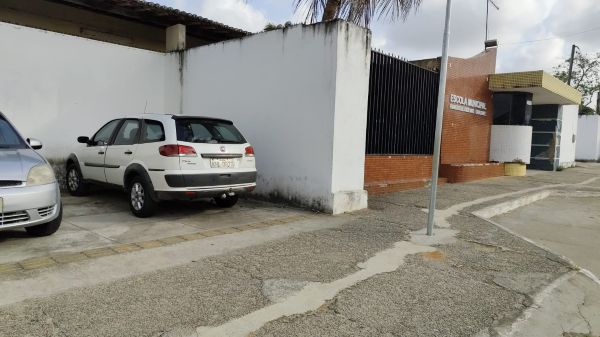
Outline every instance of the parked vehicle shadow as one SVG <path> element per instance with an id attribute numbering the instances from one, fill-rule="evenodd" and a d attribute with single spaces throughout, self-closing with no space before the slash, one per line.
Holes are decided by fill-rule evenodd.
<path id="1" fill-rule="evenodd" d="M 0 231 L 0 243 L 9 239 L 22 238 L 31 238 L 24 229 L 14 229 L 16 230 L 12 230 Z"/>
<path id="2" fill-rule="evenodd" d="M 107 187 L 99 187 L 93 186 L 89 195 L 81 197 L 74 197 L 68 194 L 68 192 L 63 192 L 63 204 L 65 207 L 65 217 L 81 216 L 86 215 L 123 212 L 130 212 L 129 207 L 129 199 L 127 193 L 121 190 Z M 213 214 L 219 212 L 226 212 L 227 210 L 217 206 L 211 199 L 199 199 L 201 200 L 187 201 L 176 200 L 168 201 L 163 201 L 158 204 L 156 213 L 154 217 L 162 218 L 181 217 L 196 215 L 204 213 Z"/>

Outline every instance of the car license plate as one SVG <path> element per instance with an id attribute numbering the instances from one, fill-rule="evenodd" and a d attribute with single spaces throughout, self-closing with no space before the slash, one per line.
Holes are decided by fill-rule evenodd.
<path id="1" fill-rule="evenodd" d="M 211 168 L 233 168 L 234 166 L 234 164 L 233 159 L 227 159 L 213 158 L 210 160 L 210 164 Z"/>

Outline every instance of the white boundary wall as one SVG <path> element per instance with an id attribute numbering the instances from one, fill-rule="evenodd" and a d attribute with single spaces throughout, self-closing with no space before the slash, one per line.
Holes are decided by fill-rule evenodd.
<path id="1" fill-rule="evenodd" d="M 530 164 L 532 138 L 532 126 L 508 125 L 492 125 L 490 147 L 490 161 L 505 163 L 522 162 L 520 163 Z"/>
<path id="2" fill-rule="evenodd" d="M 341 21 L 330 23 L 302 26 L 258 34 L 247 38 L 191 49 L 184 56 L 183 114 L 218 116 L 233 119 L 255 148 L 257 158 L 258 180 L 257 193 L 270 198 L 281 198 L 336 214 L 367 207 L 367 195 L 364 189 L 364 162 L 370 57 L 370 32 Z"/>
<path id="3" fill-rule="evenodd" d="M 575 105 L 563 105 L 561 108 L 561 128 L 560 153 L 559 166 L 564 168 L 567 167 L 571 167 L 575 165 L 576 151 L 576 147 L 578 142 L 577 138 L 578 118 L 579 106 Z"/>
<path id="4" fill-rule="evenodd" d="M 7 115 L 25 137 L 38 138 L 45 144 L 41 154 L 60 163 L 77 147 L 76 138 L 82 135 L 90 136 L 103 124 L 111 119 L 139 115 L 144 111 L 156 113 L 180 113 L 231 118 L 256 148 L 259 177 L 257 192 L 267 197 L 284 199 L 337 214 L 367 207 L 367 195 L 364 189 L 364 161 L 370 56 L 370 32 L 342 21 L 306 26 L 298 26 L 189 50 L 183 53 L 164 54 L 4 23 L 0 23 L 0 40 L 3 46 L 0 68 L 0 111 Z"/>
<path id="5" fill-rule="evenodd" d="M 0 39 L 2 46 L 0 69 L 0 109 L 16 126 L 25 137 L 39 138 L 45 146 L 41 152 L 50 159 L 64 159 L 76 146 L 76 137 L 85 135 L 90 136 L 105 123 L 112 119 L 149 112 L 177 112 L 180 98 L 177 92 L 179 84 L 179 60 L 177 54 L 166 54 L 138 49 L 4 23 L 0 23 Z"/>
<path id="6" fill-rule="evenodd" d="M 577 160 L 595 161 L 600 160 L 600 115 L 581 115 L 578 120 L 578 135 L 576 151 L 576 156 Z"/>

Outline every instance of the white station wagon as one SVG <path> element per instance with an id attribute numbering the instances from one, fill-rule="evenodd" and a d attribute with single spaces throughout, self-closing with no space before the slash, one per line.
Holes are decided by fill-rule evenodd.
<path id="1" fill-rule="evenodd" d="M 232 207 L 238 200 L 238 195 L 253 191 L 256 186 L 256 167 L 253 147 L 247 142 L 231 121 L 213 118 L 156 114 L 145 114 L 137 118 L 128 118 L 112 120 L 106 124 L 92 137 L 79 137 L 78 142 L 86 145 L 68 157 L 66 178 L 68 191 L 75 196 L 87 195 L 90 184 L 96 183 L 113 185 L 126 189 L 130 199 L 129 205 L 133 214 L 139 217 L 149 217 L 155 212 L 157 202 L 161 200 L 195 200 L 199 198 L 213 198 L 217 205 L 223 207 Z"/>

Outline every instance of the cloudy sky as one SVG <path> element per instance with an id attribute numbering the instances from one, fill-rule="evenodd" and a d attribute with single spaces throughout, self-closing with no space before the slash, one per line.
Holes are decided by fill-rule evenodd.
<path id="1" fill-rule="evenodd" d="M 549 70 L 569 56 L 571 45 L 576 43 L 584 53 L 600 53 L 600 7 L 599 0 L 494 0 L 501 10 L 490 7 L 489 37 L 498 39 L 500 43 L 498 65 L 498 71 L 513 71 L 541 69 Z M 416 13 L 410 15 L 406 21 L 390 22 L 387 18 L 372 25 L 374 47 L 411 59 L 434 57 L 440 54 L 446 0 L 423 0 L 423 4 Z M 267 22 L 282 23 L 286 21 L 299 22 L 303 19 L 294 13 L 293 0 L 152 0 L 159 3 L 197 14 L 201 16 L 251 31 L 261 31 Z M 482 50 L 485 37 L 485 22 L 486 0 L 453 0 L 450 55 L 461 57 L 467 57 L 475 54 Z"/>

